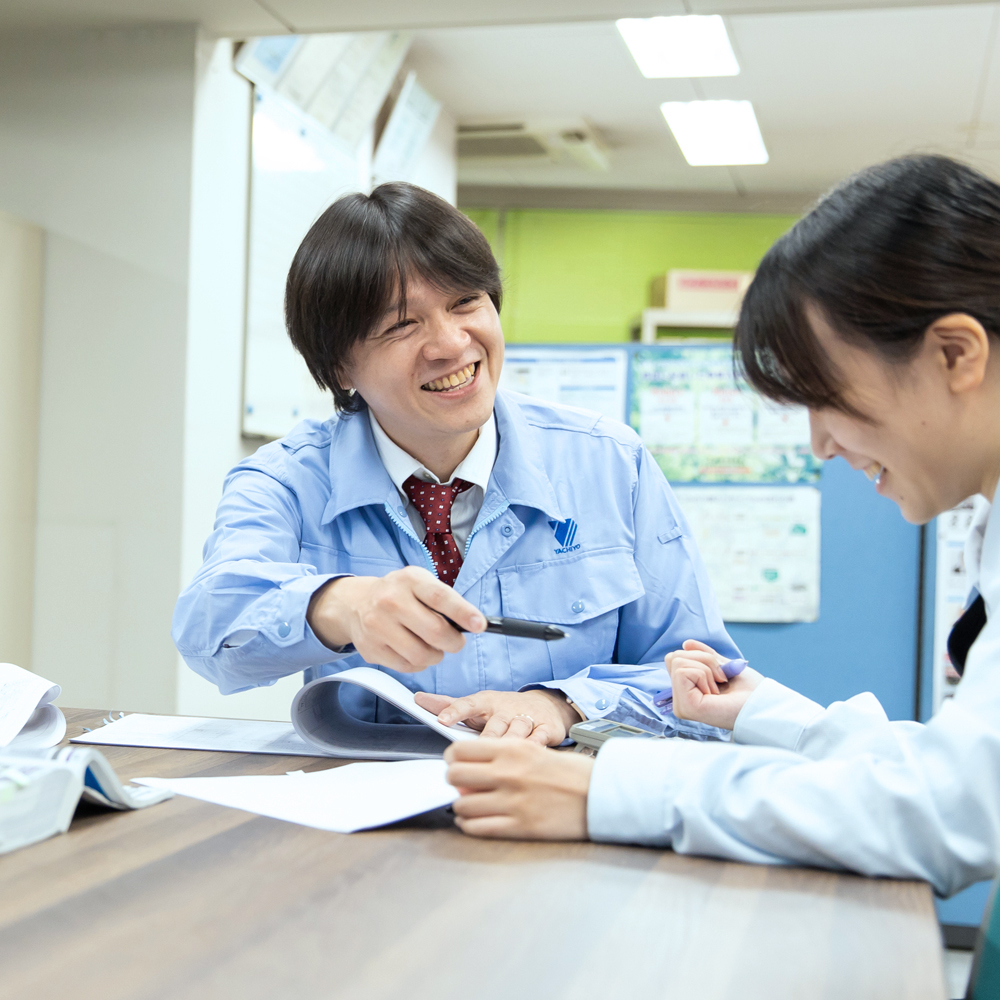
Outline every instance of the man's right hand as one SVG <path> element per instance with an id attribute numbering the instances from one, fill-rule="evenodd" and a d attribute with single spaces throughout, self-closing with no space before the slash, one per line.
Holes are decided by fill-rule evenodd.
<path id="1" fill-rule="evenodd" d="M 441 661 L 444 653 L 461 651 L 465 643 L 463 635 L 444 620 L 444 615 L 471 633 L 483 632 L 488 624 L 481 612 L 427 570 L 413 566 L 391 572 L 383 577 L 348 576 L 331 580 L 312 595 L 306 619 L 319 639 L 332 649 L 352 644 L 366 661 L 404 672 L 417 672 Z"/>

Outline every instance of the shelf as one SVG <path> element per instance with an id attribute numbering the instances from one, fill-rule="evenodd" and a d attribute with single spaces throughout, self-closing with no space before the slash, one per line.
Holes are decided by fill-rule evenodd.
<path id="1" fill-rule="evenodd" d="M 726 312 L 683 312 L 660 308 L 649 308 L 642 311 L 640 342 L 650 344 L 655 343 L 657 328 L 664 327 L 698 329 L 734 329 L 738 314 Z"/>

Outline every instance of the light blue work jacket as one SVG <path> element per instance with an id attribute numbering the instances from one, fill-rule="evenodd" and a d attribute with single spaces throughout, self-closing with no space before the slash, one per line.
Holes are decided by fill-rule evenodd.
<path id="1" fill-rule="evenodd" d="M 591 718 L 609 716 L 632 722 L 656 714 L 650 695 L 671 685 L 662 658 L 688 638 L 700 639 L 731 658 L 741 655 L 726 632 L 689 528 L 661 471 L 632 429 L 591 412 L 551 404 L 517 394 L 498 392 L 495 405 L 499 450 L 479 515 L 470 534 L 455 590 L 488 616 L 504 616 L 557 624 L 570 633 L 567 639 L 549 642 L 487 634 L 466 636 L 465 649 L 418 673 L 390 672 L 411 689 L 460 696 L 486 689 L 517 690 L 540 686 L 560 689 Z M 187 663 L 226 694 L 272 683 L 279 677 L 305 669 L 314 677 L 366 663 L 357 652 L 335 653 L 321 643 L 305 620 L 310 598 L 326 581 L 343 574 L 381 576 L 410 564 L 435 570 L 427 551 L 414 533 L 398 492 L 379 458 L 368 419 L 363 414 L 302 423 L 283 439 L 264 446 L 229 473 L 201 568 L 177 601 L 172 637 Z M 344 706 L 361 718 L 377 721 L 406 721 L 396 710 L 358 688 Z"/>

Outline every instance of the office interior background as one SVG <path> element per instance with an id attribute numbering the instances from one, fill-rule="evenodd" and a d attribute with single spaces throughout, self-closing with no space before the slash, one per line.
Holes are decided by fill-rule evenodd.
<path id="1" fill-rule="evenodd" d="M 580 369 L 590 351 L 620 373 L 619 416 L 641 428 L 643 367 L 685 346 L 725 346 L 733 309 L 674 310 L 661 290 L 673 272 L 750 274 L 767 248 L 827 189 L 860 167 L 913 151 L 946 153 L 1000 176 L 1000 6 L 987 3 L 867 6 L 833 0 L 633 0 L 351 5 L 310 0 L 151 0 L 140 7 L 125 0 L 0 2 L 0 421 L 0 660 L 21 664 L 63 686 L 62 705 L 252 718 L 284 718 L 301 677 L 225 698 L 182 664 L 169 637 L 173 601 L 197 568 L 226 470 L 299 419 L 331 412 L 280 338 L 280 292 L 292 250 L 318 213 L 338 194 L 405 179 L 429 188 L 465 210 L 490 240 L 505 276 L 503 325 L 512 356 L 559 373 L 559 351 Z M 818 492 L 814 608 L 804 614 L 732 621 L 731 632 L 753 664 L 824 703 L 872 689 L 895 718 L 927 718 L 949 689 L 939 646 L 962 583 L 954 555 L 967 510 L 922 529 L 906 524 L 860 475 L 836 461 L 786 480 Z M 719 14 L 734 65 L 670 77 L 644 75 L 616 22 L 623 18 Z M 751 150 L 705 163 L 680 145 L 684 123 L 667 121 L 675 105 L 716 101 L 752 111 Z M 775 483 L 717 473 L 677 482 L 695 505 L 694 491 Z M 953 920 L 976 923 L 985 897 L 974 892 L 951 911 Z"/>

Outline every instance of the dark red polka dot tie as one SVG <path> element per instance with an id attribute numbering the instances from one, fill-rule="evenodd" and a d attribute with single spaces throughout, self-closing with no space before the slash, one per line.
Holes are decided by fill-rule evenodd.
<path id="1" fill-rule="evenodd" d="M 424 543 L 431 555 L 440 579 L 449 586 L 453 586 L 462 564 L 462 557 L 451 530 L 451 514 L 453 505 L 458 494 L 470 488 L 474 484 L 457 478 L 447 485 L 443 485 L 427 482 L 411 476 L 402 485 L 410 500 L 419 512 L 427 529 L 427 534 Z"/>

